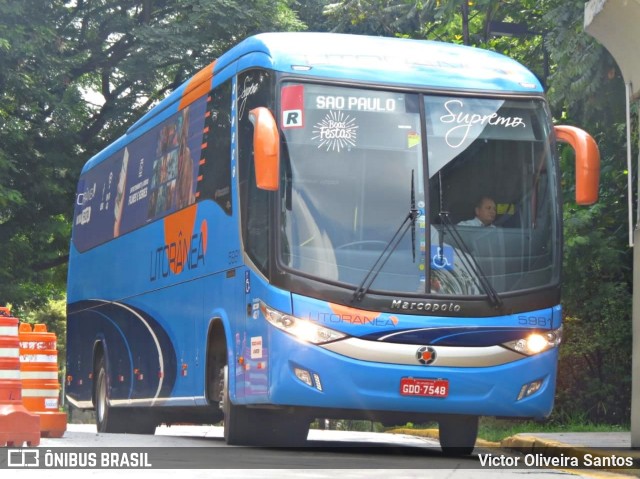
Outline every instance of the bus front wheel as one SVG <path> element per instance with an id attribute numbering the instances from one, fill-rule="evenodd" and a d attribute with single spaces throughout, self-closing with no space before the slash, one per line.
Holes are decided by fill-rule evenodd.
<path id="1" fill-rule="evenodd" d="M 250 412 L 246 407 L 232 405 L 229 395 L 229 376 L 228 365 L 224 365 L 222 372 L 223 376 L 222 381 L 223 381 L 221 399 L 224 418 L 223 423 L 224 438 L 227 444 L 232 445 L 237 445 L 252 444 L 250 431 L 251 424 Z"/>
<path id="2" fill-rule="evenodd" d="M 454 456 L 470 455 L 475 447 L 478 431 L 479 417 L 475 416 L 459 415 L 443 417 L 439 421 L 439 439 L 442 451 L 447 455 Z"/>
<path id="3" fill-rule="evenodd" d="M 306 417 L 288 413 L 278 410 L 255 409 L 239 405 L 233 405 L 229 397 L 229 387 L 228 366 L 224 365 L 223 372 L 222 405 L 224 416 L 224 438 L 228 445 L 244 445 L 282 447 L 290 447 L 299 446 L 306 441 L 311 421 Z"/>

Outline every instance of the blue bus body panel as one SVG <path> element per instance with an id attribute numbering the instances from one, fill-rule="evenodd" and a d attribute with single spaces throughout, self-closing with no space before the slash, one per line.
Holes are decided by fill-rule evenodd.
<path id="1" fill-rule="evenodd" d="M 274 354 L 270 356 L 272 376 L 278 379 L 271 381 L 270 400 L 276 404 L 288 404 L 332 408 L 362 409 L 365 404 L 367 409 L 378 411 L 410 411 L 418 413 L 451 413 L 462 414 L 544 418 L 551 412 L 554 398 L 556 377 L 557 349 L 518 361 L 498 366 L 471 368 L 454 368 L 396 365 L 354 360 L 317 347 L 301 344 L 290 336 L 278 330 L 272 330 L 269 340 L 271 349 L 287 351 L 286 355 Z M 400 394 L 400 380 L 405 377 L 432 379 L 447 379 L 449 383 L 449 394 L 447 398 L 405 397 Z M 298 380 L 294 373 L 296 366 L 319 376 L 322 386 L 321 391 Z M 527 399 L 516 400 L 523 385 L 539 379 L 544 380 L 542 388 Z"/>
<path id="2" fill-rule="evenodd" d="M 77 401 L 90 401 L 93 360 L 93 344 L 100 340 L 108 349 L 110 375 L 119 379 L 112 384 L 112 397 L 117 400 L 162 399 L 174 398 L 170 405 L 198 405 L 204 398 L 204 373 L 208 322 L 213 317 L 227 316 L 244 310 L 241 274 L 230 276 L 227 270 L 240 266 L 238 254 L 228 254 L 239 251 L 238 234 L 229 234 L 238 218 L 225 216 L 212 201 L 196 203 L 182 212 L 195 209 L 191 238 L 180 247 L 166 237 L 169 218 L 165 218 L 80 254 L 72 246 L 69 277 L 83 279 L 70 282 L 68 288 L 68 367 L 75 378 L 66 391 Z M 182 269 L 174 271 L 177 258 L 183 263 Z M 105 266 L 105 257 L 110 259 Z"/>
<path id="3" fill-rule="evenodd" d="M 410 338 L 416 350 L 423 344 L 465 346 L 471 351 L 476 347 L 499 345 L 501 334 L 505 341 L 526 336 L 527 332 L 556 329 L 561 326 L 561 306 L 522 314 L 484 318 L 453 318 L 441 316 L 422 316 L 366 312 L 295 295 L 288 310 L 287 293 L 270 287 L 256 277 L 250 283 L 249 293 L 253 306 L 253 315 L 246 323 L 246 331 L 237 345 L 245 364 L 235 372 L 236 388 L 239 392 L 234 401 L 240 404 L 271 404 L 359 410 L 365 405 L 368 410 L 443 414 L 450 413 L 544 418 L 551 412 L 555 392 L 557 348 L 532 357 L 521 356 L 519 360 L 488 367 L 444 367 L 385 363 L 354 359 L 299 340 L 270 325 L 258 310 L 257 306 L 261 300 L 283 312 L 374 342 L 388 335 L 399 335 L 404 331 L 420 331 L 428 333 L 423 342 L 417 342 L 415 337 Z M 400 380 L 406 377 L 449 380 L 450 389 L 447 398 L 404 397 L 400 393 Z M 322 389 L 307 385 L 296 377 L 295 368 L 304 370 L 317 377 Z M 540 390 L 528 397 L 517 400 L 522 387 L 536 380 L 543 381 Z"/>
<path id="4" fill-rule="evenodd" d="M 476 335 L 478 330 L 484 328 L 490 331 L 493 336 L 500 329 L 516 330 L 539 329 L 558 329 L 561 325 L 561 306 L 541 310 L 496 317 L 453 317 L 441 315 L 426 316 L 420 315 L 409 315 L 397 313 L 382 313 L 360 310 L 356 308 L 340 306 L 294 294 L 292 298 L 293 309 L 292 313 L 297 317 L 311 321 L 356 337 L 372 338 L 393 334 L 397 335 L 403 331 L 458 328 L 473 330 Z M 435 301 L 432 303 L 447 306 L 455 304 L 455 300 L 448 303 L 444 301 Z"/>

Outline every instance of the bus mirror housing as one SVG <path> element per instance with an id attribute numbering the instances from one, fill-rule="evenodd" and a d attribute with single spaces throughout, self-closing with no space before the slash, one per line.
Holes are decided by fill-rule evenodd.
<path id="1" fill-rule="evenodd" d="M 280 140 L 276 121 L 269 109 L 265 107 L 259 107 L 249 111 L 249 118 L 254 126 L 254 135 L 253 139 L 255 172 L 256 172 L 256 184 L 259 189 L 271 191 L 277 191 L 279 187 L 279 150 Z"/>
<path id="2" fill-rule="evenodd" d="M 571 126 L 554 126 L 557 141 L 567 143 L 575 150 L 576 166 L 576 203 L 580 205 L 589 205 L 595 203 L 598 199 L 599 178 L 600 170 L 600 157 L 597 145 L 593 137 L 583 130 L 579 128 Z"/>

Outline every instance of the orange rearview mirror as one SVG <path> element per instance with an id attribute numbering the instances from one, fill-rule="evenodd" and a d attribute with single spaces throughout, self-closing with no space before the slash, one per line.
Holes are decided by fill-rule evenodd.
<path id="1" fill-rule="evenodd" d="M 598 199 L 599 180 L 600 170 L 600 157 L 597 145 L 593 137 L 583 130 L 579 128 L 571 126 L 554 126 L 557 141 L 570 144 L 575 151 L 576 171 L 576 203 L 582 205 L 589 205 L 595 203 Z"/>
<path id="2" fill-rule="evenodd" d="M 253 139 L 255 172 L 256 172 L 256 184 L 259 189 L 271 191 L 277 191 L 279 187 L 279 150 L 280 140 L 276 121 L 271 112 L 265 107 L 259 107 L 249 111 L 249 118 L 254 126 L 254 135 Z"/>

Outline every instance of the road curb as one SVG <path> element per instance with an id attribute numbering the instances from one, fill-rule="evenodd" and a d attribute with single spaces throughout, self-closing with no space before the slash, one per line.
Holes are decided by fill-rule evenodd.
<path id="1" fill-rule="evenodd" d="M 534 436 L 518 435 L 505 438 L 500 443 L 500 447 L 516 451 L 525 454 L 540 454 L 547 457 L 560 457 L 565 456 L 578 458 L 584 464 L 586 457 L 606 459 L 621 452 L 628 454 L 629 451 L 621 451 L 614 449 L 596 449 L 591 447 L 571 445 L 558 441 L 540 438 Z M 590 470 L 590 474 L 594 475 L 598 472 L 611 473 L 623 476 L 631 477 L 636 476 L 640 477 L 640 469 L 627 469 L 602 467 L 596 470 Z M 630 454 L 637 459 L 640 454 L 634 451 Z"/>
<path id="2" fill-rule="evenodd" d="M 476 442 L 476 447 L 499 448 L 515 451 L 525 454 L 538 454 L 547 457 L 577 457 L 583 463 L 586 456 L 605 458 L 620 451 L 604 449 L 600 450 L 583 446 L 576 446 L 553 440 L 527 435 L 519 434 L 502 439 L 499 443 L 478 438 Z M 640 470 L 634 469 L 603 468 L 596 470 L 589 470 L 591 477 L 612 477 L 606 474 L 614 474 L 627 477 L 640 476 Z M 437 428 L 425 429 L 396 428 L 385 432 L 396 434 L 403 434 L 429 438 L 438 440 L 439 433 Z M 576 471 L 561 468 L 559 470 Z"/>
<path id="3" fill-rule="evenodd" d="M 541 439 L 533 436 L 510 436 L 500 441 L 499 446 L 503 448 L 513 449 L 525 453 L 537 452 L 556 456 L 559 449 L 568 450 L 573 450 L 574 448 L 563 443 L 557 441 Z"/>

